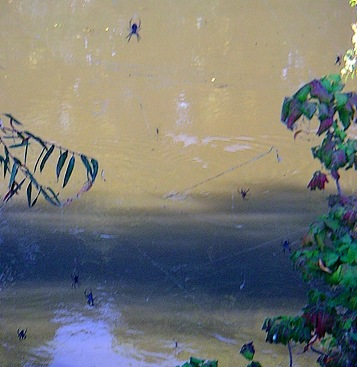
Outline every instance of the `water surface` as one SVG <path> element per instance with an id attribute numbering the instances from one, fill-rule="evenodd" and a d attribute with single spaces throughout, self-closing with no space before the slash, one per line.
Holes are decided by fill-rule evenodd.
<path id="1" fill-rule="evenodd" d="M 1 46 L 0 51 L 1 111 L 14 114 L 32 132 L 99 159 L 101 174 L 92 190 L 64 209 L 51 208 L 41 200 L 31 211 L 21 195 L 1 207 L 0 364 L 6 366 L 83 366 L 91 359 L 93 367 L 105 359 L 108 365 L 173 366 L 186 360 L 192 355 L 219 360 L 220 366 L 245 366 L 245 361 L 239 355 L 240 345 L 254 339 L 258 360 L 266 366 L 287 366 L 288 357 L 286 348 L 265 344 L 261 325 L 266 316 L 297 313 L 305 301 L 305 288 L 282 249 L 282 242 L 288 238 L 296 248 L 310 221 L 325 210 L 328 193 L 310 193 L 305 188 L 313 172 L 321 167 L 311 159 L 310 149 L 317 141 L 312 134 L 300 134 L 296 141 L 279 121 L 282 100 L 305 82 L 339 70 L 334 64 L 337 54 L 350 47 L 351 32 L 350 25 L 355 16 L 347 2 L 318 0 L 186 1 L 10 0 L 0 4 Z M 295 366 L 310 366 L 316 356 L 301 353 L 301 346 L 294 346 Z M 127 43 L 129 20 L 141 22 L 140 43 L 134 37 Z M 92 288 L 96 307 L 88 307 L 83 292 Z M 353 179 L 346 175 L 343 190 L 353 192 L 356 188 Z M 80 275 L 80 289 L 73 289 L 71 275 L 74 270 Z M 16 331 L 19 327 L 28 329 L 26 341 L 18 341 Z M 84 183 L 76 175 L 66 196 Z M 247 200 L 242 200 L 239 190 L 249 188 Z M 56 185 L 52 177 L 44 176 L 50 185 Z"/>

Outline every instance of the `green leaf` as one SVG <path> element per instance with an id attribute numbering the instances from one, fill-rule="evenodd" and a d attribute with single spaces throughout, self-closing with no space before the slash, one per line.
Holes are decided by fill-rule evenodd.
<path id="1" fill-rule="evenodd" d="M 344 106 L 346 103 L 348 99 L 348 97 L 346 93 L 335 93 L 335 97 L 336 105 L 337 109 L 338 109 Z"/>
<path id="2" fill-rule="evenodd" d="M 34 167 L 34 171 L 32 172 L 36 172 L 38 164 L 39 164 L 39 162 L 43 155 L 46 150 L 46 148 L 43 148 L 35 163 Z"/>
<path id="3" fill-rule="evenodd" d="M 57 164 L 56 169 L 56 175 L 58 181 L 60 174 L 68 156 L 68 150 L 66 150 L 66 151 L 60 154 Z"/>
<path id="4" fill-rule="evenodd" d="M 18 171 L 18 165 L 15 161 L 13 164 L 10 178 L 8 187 L 10 190 L 15 180 L 16 175 Z"/>
<path id="5" fill-rule="evenodd" d="M 40 167 L 40 171 L 41 173 L 47 161 L 51 155 L 54 150 L 55 146 L 53 144 L 47 151 L 44 157 L 41 162 Z"/>
<path id="6" fill-rule="evenodd" d="M 317 104 L 314 102 L 306 102 L 301 106 L 301 110 L 304 116 L 310 120 L 314 115 L 317 109 Z"/>
<path id="7" fill-rule="evenodd" d="M 74 155 L 72 155 L 69 161 L 65 175 L 62 187 L 64 188 L 67 184 L 70 178 L 73 171 L 75 162 L 75 158 Z"/>
<path id="8" fill-rule="evenodd" d="M 325 263 L 327 267 L 330 267 L 334 265 L 339 259 L 339 255 L 333 252 L 329 252 L 329 253 L 324 254 L 323 258 Z"/>
<path id="9" fill-rule="evenodd" d="M 92 167 L 91 166 L 86 156 L 82 154 L 81 155 L 81 159 L 85 167 L 86 167 L 87 173 L 88 176 L 93 177 Z"/>
<path id="10" fill-rule="evenodd" d="M 293 97 L 298 99 L 302 103 L 306 101 L 307 97 L 309 94 L 311 90 L 311 86 L 310 83 L 303 85 L 296 93 L 295 93 Z"/>
<path id="11" fill-rule="evenodd" d="M 31 203 L 32 187 L 32 182 L 30 181 L 27 188 L 27 196 L 28 206 L 31 207 Z"/>
<path id="12" fill-rule="evenodd" d="M 99 164 L 98 166 L 98 161 L 96 159 L 92 158 L 91 161 L 93 169 L 92 172 L 92 181 L 94 182 L 96 178 L 98 172 Z"/>
<path id="13" fill-rule="evenodd" d="M 246 359 L 250 361 L 253 359 L 255 352 L 255 351 L 254 347 L 253 342 L 248 342 L 250 343 L 246 343 L 241 347 L 240 352 L 240 354 L 246 358 Z"/>

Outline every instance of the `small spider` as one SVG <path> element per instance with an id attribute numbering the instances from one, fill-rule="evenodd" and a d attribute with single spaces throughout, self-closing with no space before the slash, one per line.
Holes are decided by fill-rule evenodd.
<path id="1" fill-rule="evenodd" d="M 21 331 L 18 327 L 17 331 L 17 335 L 19 339 L 19 340 L 23 340 L 27 338 L 26 337 L 27 329 L 21 329 Z"/>
<path id="2" fill-rule="evenodd" d="M 75 290 L 77 286 L 79 289 L 79 274 L 78 274 L 75 272 L 74 271 L 71 275 L 72 281 L 72 286 Z"/>
<path id="3" fill-rule="evenodd" d="M 94 298 L 92 292 L 92 291 L 91 289 L 88 293 L 87 290 L 87 288 L 84 292 L 84 294 L 87 299 L 87 301 L 88 305 L 93 306 L 94 306 Z"/>
<path id="4" fill-rule="evenodd" d="M 132 22 L 133 19 L 131 19 L 129 23 L 129 26 L 130 32 L 127 36 L 128 42 L 130 41 L 132 36 L 135 35 L 136 35 L 137 39 L 138 42 L 141 38 L 138 32 L 141 30 L 141 21 L 139 18 L 138 23 L 138 24 Z"/>
<path id="5" fill-rule="evenodd" d="M 290 255 L 291 251 L 291 247 L 290 246 L 291 244 L 289 240 L 284 240 L 283 244 L 282 245 L 282 251 L 285 253 L 289 253 Z"/>
<path id="6" fill-rule="evenodd" d="M 239 192 L 243 200 L 246 200 L 246 197 L 250 189 L 249 188 L 247 189 L 243 189 L 243 188 L 239 190 Z"/>

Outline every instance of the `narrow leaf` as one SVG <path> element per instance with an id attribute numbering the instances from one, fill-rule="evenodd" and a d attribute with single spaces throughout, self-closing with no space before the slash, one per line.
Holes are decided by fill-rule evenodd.
<path id="1" fill-rule="evenodd" d="M 4 115 L 10 119 L 10 123 L 12 126 L 12 122 L 14 122 L 19 125 L 22 125 L 22 123 L 13 117 L 11 114 L 5 113 Z"/>
<path id="2" fill-rule="evenodd" d="M 99 164 L 98 166 L 98 161 L 96 159 L 92 158 L 91 161 L 93 169 L 92 174 L 92 181 L 94 182 L 96 178 L 98 172 Z"/>
<path id="3" fill-rule="evenodd" d="M 68 155 L 68 151 L 66 149 L 66 151 L 60 154 L 57 164 L 56 169 L 56 173 L 57 181 L 59 177 L 62 169 L 66 160 Z"/>
<path id="4" fill-rule="evenodd" d="M 41 152 L 39 156 L 36 161 L 35 165 L 34 166 L 34 172 L 36 172 L 38 164 L 43 155 L 46 150 L 46 147 L 44 147 Z"/>
<path id="5" fill-rule="evenodd" d="M 81 155 L 81 159 L 85 167 L 86 167 L 87 173 L 88 176 L 93 177 L 92 168 L 86 156 L 82 154 Z"/>
<path id="6" fill-rule="evenodd" d="M 75 157 L 76 156 L 72 155 L 69 161 L 65 175 L 62 188 L 63 187 L 64 188 L 67 184 L 70 178 L 73 171 L 74 166 L 75 162 Z"/>
<path id="7" fill-rule="evenodd" d="M 61 206 L 61 203 L 59 199 L 58 198 L 58 194 L 55 193 L 51 187 L 47 187 L 47 191 L 48 190 L 51 192 L 52 196 L 51 200 L 53 200 L 54 201 L 56 206 Z"/>
<path id="8" fill-rule="evenodd" d="M 24 139 L 21 143 L 10 145 L 9 148 L 17 148 L 21 147 L 28 146 L 29 143 L 27 139 Z"/>
<path id="9" fill-rule="evenodd" d="M 27 197 L 28 205 L 29 207 L 33 206 L 31 204 L 32 186 L 32 182 L 30 181 L 27 188 Z"/>
<path id="10" fill-rule="evenodd" d="M 16 175 L 18 171 L 18 165 L 15 161 L 13 164 L 10 178 L 8 187 L 10 190 L 15 180 Z"/>
<path id="11" fill-rule="evenodd" d="M 55 147 L 53 144 L 47 151 L 42 161 L 41 162 L 40 167 L 40 171 L 41 173 L 43 169 L 46 163 L 46 162 L 52 153 Z"/>

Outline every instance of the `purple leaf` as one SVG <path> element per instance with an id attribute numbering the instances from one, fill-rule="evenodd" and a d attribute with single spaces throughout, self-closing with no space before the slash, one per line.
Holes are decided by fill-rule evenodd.
<path id="1" fill-rule="evenodd" d="M 331 117 L 329 117 L 324 120 L 320 121 L 320 125 L 317 132 L 317 135 L 320 135 L 329 129 L 333 124 L 333 118 Z"/>
<path id="2" fill-rule="evenodd" d="M 330 103 L 333 97 L 333 95 L 326 90 L 321 83 L 321 81 L 316 79 L 311 82 L 311 93 L 310 91 L 311 96 L 316 98 L 322 103 Z"/>

